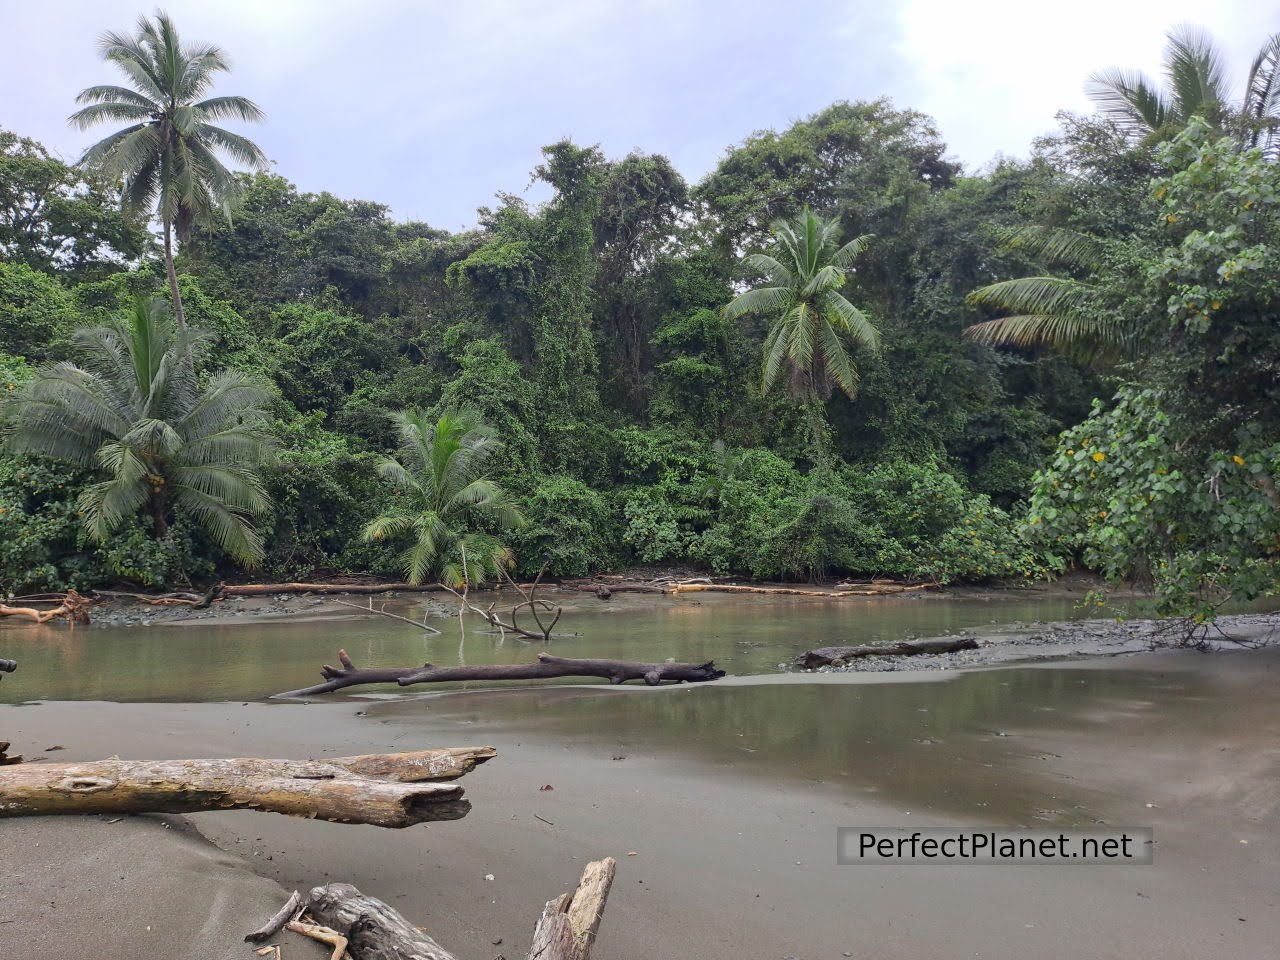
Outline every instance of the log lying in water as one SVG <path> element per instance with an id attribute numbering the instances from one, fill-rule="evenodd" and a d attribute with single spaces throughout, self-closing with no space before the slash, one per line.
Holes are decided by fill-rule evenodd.
<path id="1" fill-rule="evenodd" d="M 335 883 L 313 888 L 305 899 L 296 894 L 263 928 L 245 937 L 248 942 L 264 942 L 285 926 L 314 937 L 323 930 L 325 942 L 345 941 L 345 948 L 353 960 L 458 960 L 452 953 L 382 900 L 364 895 L 351 884 Z M 589 960 L 615 874 L 616 860 L 609 858 L 588 864 L 576 890 L 549 901 L 536 925 L 527 960 Z M 291 922 L 300 913 L 310 914 L 316 925 Z"/>
<path id="2" fill-rule="evenodd" d="M 466 815 L 470 807 L 460 786 L 432 781 L 456 779 L 495 755 L 492 747 L 480 747 L 304 761 L 247 758 L 150 761 L 108 760 L 84 763 L 28 764 L 0 772 L 0 817 L 36 815 L 164 812 L 183 813 L 222 809 L 254 809 L 323 820 L 400 828 L 427 821 L 457 819 Z"/>
<path id="3" fill-rule="evenodd" d="M 716 668 L 713 661 L 697 664 L 671 662 L 643 663 L 612 660 L 562 658 L 539 652 L 536 662 L 527 664 L 459 666 L 437 666 L 427 663 L 420 667 L 382 668 L 357 668 L 343 649 L 338 651 L 341 668 L 325 664 L 321 672 L 326 682 L 313 686 L 274 695 L 275 698 L 298 698 L 331 692 L 356 685 L 392 683 L 404 686 L 426 683 L 469 681 L 548 679 L 579 676 L 608 679 L 614 685 L 641 678 L 649 686 L 665 682 L 701 682 L 715 680 L 725 676 L 725 672 Z"/>
<path id="4" fill-rule="evenodd" d="M 796 659 L 799 664 L 809 669 L 829 665 L 838 660 L 845 661 L 856 658 L 878 656 L 902 656 L 947 653 L 978 648 L 979 644 L 971 638 L 907 641 L 884 645 L 827 647 L 808 651 Z"/>

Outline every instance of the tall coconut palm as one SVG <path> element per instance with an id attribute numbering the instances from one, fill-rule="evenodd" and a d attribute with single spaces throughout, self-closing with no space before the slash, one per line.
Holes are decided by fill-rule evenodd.
<path id="1" fill-rule="evenodd" d="M 1196 27 L 1185 25 L 1170 31 L 1164 56 L 1165 88 L 1138 71 L 1111 68 L 1091 75 L 1086 91 L 1104 112 L 1137 138 L 1178 132 L 1192 116 L 1201 116 L 1223 132 L 1233 133 L 1247 146 L 1261 146 L 1272 154 L 1280 145 L 1280 32 L 1269 36 L 1251 64 L 1242 97 L 1233 100 L 1223 56 L 1210 35 Z"/>
<path id="2" fill-rule="evenodd" d="M 255 565 L 263 556 L 262 541 L 251 520 L 270 508 L 257 471 L 270 446 L 265 428 L 267 393 L 238 372 L 224 371 L 198 382 L 191 360 L 206 337 L 176 330 L 163 302 L 139 300 L 128 318 L 113 325 L 81 329 L 74 337 L 82 363 L 66 361 L 44 367 L 14 395 L 4 411 L 9 451 L 48 456 L 103 473 L 106 478 L 87 486 L 78 499 L 85 529 L 99 543 L 128 519 L 145 511 L 157 540 L 167 536 L 174 517 L 187 518 L 207 531 L 221 547 L 244 565 Z"/>
<path id="3" fill-rule="evenodd" d="M 420 583 L 431 577 L 451 587 L 461 587 L 465 582 L 480 583 L 496 578 L 499 568 L 511 565 L 513 553 L 488 530 L 500 533 L 514 529 L 523 519 L 500 484 L 483 476 L 484 465 L 501 446 L 493 431 L 472 411 L 450 411 L 434 420 L 417 408 L 393 414 L 399 437 L 400 459 L 385 459 L 378 470 L 398 491 L 401 500 L 390 510 L 368 524 L 362 535 L 369 542 L 407 537 L 410 541 L 401 558 L 408 582 Z"/>
<path id="4" fill-rule="evenodd" d="M 251 141 L 216 124 L 220 120 L 261 121 L 264 115 L 252 101 L 240 96 L 205 97 L 219 72 L 229 71 L 229 61 L 221 49 L 210 44 L 181 42 L 173 21 L 161 11 L 152 18 L 140 17 L 135 35 L 106 32 L 100 40 L 102 57 L 123 72 L 130 86 L 103 85 L 85 88 L 76 99 L 84 108 L 71 115 L 69 122 L 82 130 L 104 122 L 128 124 L 84 151 L 81 163 L 122 184 L 124 203 L 129 210 L 154 212 L 163 226 L 165 264 L 179 331 L 186 327 L 173 258 L 173 234 L 181 243 L 188 239 L 193 224 L 227 212 L 242 190 L 238 180 L 219 158 L 219 153 L 253 170 L 264 169 L 268 163 L 260 148 Z"/>
<path id="5" fill-rule="evenodd" d="M 752 271 L 766 277 L 765 284 L 740 294 L 723 309 L 726 319 L 736 319 L 750 314 L 765 315 L 773 321 L 764 343 L 762 390 L 767 394 L 785 373 L 785 388 L 789 396 L 809 413 L 816 443 L 821 447 L 823 433 L 821 403 L 830 396 L 835 385 L 852 398 L 857 390 L 858 372 L 844 341 L 849 340 L 872 352 L 879 349 L 879 333 L 865 314 L 840 294 L 856 257 L 864 251 L 872 237 L 866 234 L 840 246 L 838 226 L 805 209 L 793 223 L 780 221 L 772 225 L 778 256 L 760 253 L 748 255 L 743 262 Z"/>

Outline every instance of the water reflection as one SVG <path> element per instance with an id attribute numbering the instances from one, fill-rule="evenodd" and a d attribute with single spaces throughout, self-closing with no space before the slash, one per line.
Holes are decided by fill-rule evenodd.
<path id="1" fill-rule="evenodd" d="M 1248 738 L 1270 745 L 1280 733 L 1280 716 L 1271 693 L 1280 674 L 1280 658 L 1269 653 L 1178 661 L 1178 669 L 1110 669 L 1028 668 L 956 673 L 943 680 L 892 682 L 721 684 L 653 691 L 598 688 L 474 692 L 422 701 L 379 704 L 369 714 L 403 728 L 450 719 L 467 726 L 469 739 L 483 740 L 509 732 L 627 757 L 656 756 L 789 784 L 824 784 L 852 799 L 876 794 L 909 810 L 1017 825 L 1081 825 L 1100 819 L 1129 788 L 1130 779 L 1115 771 L 1191 761 L 1202 750 L 1216 764 L 1217 737 Z M 1094 751 L 1103 751 L 1116 770 L 1077 783 L 1073 771 L 1092 762 Z M 1124 737 L 1143 743 L 1143 755 L 1126 756 Z M 1280 771 L 1280 757 L 1268 747 L 1273 773 Z M 1197 759 L 1199 774 L 1209 776 L 1211 768 Z"/>

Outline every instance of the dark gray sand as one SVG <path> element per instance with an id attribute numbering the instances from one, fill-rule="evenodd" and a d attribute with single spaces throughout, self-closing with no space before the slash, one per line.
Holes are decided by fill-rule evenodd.
<path id="1" fill-rule="evenodd" d="M 241 938 L 282 905 L 287 895 L 275 881 L 255 874 L 244 860 L 223 852 L 177 820 L 148 816 L 120 818 L 37 818 L 0 821 L 0 847 L 3 851 L 3 873 L 0 877 L 0 956 L 7 960 L 141 960 L 146 957 L 179 960 L 218 960 L 251 955 Z M 321 946 L 286 933 L 288 960 L 306 960 L 330 956 Z"/>
<path id="2" fill-rule="evenodd" d="M 542 902 L 573 885 L 585 861 L 611 853 L 620 863 L 596 953 L 599 960 L 820 960 L 940 957 L 1162 960 L 1270 960 L 1280 940 L 1280 716 L 1274 695 L 1280 676 L 1276 650 L 1207 657 L 1184 652 L 1106 660 L 1104 669 L 1149 670 L 1176 687 L 1188 673 L 1216 672 L 1210 703 L 1186 701 L 1172 714 L 1159 698 L 1108 702 L 1091 715 L 1018 727 L 954 726 L 940 743 L 915 748 L 933 763 L 896 761 L 852 772 L 867 790 L 814 782 L 783 761 L 767 773 L 676 749 L 633 750 L 619 762 L 607 737 L 585 740 L 540 727 L 488 726 L 508 696 L 545 704 L 560 696 L 699 697 L 705 687 L 663 690 L 517 690 L 389 701 L 345 700 L 313 704 L 143 704 L 63 703 L 0 707 L 0 729 L 18 750 L 65 743 L 49 760 L 197 756 L 314 756 L 493 742 L 500 756 L 462 781 L 476 807 L 467 819 L 392 832 L 245 812 L 205 813 L 189 818 L 203 835 L 290 889 L 341 878 L 389 901 L 463 958 L 523 957 Z M 237 937 L 275 909 L 283 893 L 226 859 L 147 822 L 7 822 L 0 822 L 6 869 L 0 885 L 0 921 L 0 952 L 5 959 L 252 957 Z M 1018 824 L 1009 809 L 975 809 L 966 814 L 923 798 L 941 792 L 990 787 L 994 795 L 1042 798 L 1046 825 L 1088 822 L 1154 827 L 1158 843 L 1154 866 L 975 867 L 971 866 L 835 866 L 835 828 Z M 819 684 L 875 685 L 918 696 L 975 675 L 953 673 L 808 675 Z M 1049 664 L 1064 684 L 1086 682 L 1079 670 Z M 102 936 L 101 917 L 118 915 L 112 941 Z M 284 957 L 309 956 L 291 935 Z M 803 685 L 807 677 L 791 674 L 775 681 Z M 832 756 L 833 765 L 865 762 Z"/>

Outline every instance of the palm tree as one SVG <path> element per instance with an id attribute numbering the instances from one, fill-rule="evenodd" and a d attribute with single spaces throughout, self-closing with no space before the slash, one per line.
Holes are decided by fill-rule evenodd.
<path id="1" fill-rule="evenodd" d="M 821 402 L 830 397 L 834 384 L 852 398 L 859 384 L 857 370 L 844 342 L 846 338 L 873 352 L 879 349 L 879 333 L 869 319 L 840 293 L 855 258 L 865 250 L 872 236 L 866 234 L 840 246 L 837 223 L 825 221 L 806 208 L 794 223 L 779 221 L 772 228 L 781 259 L 762 253 L 748 255 L 743 262 L 751 270 L 766 277 L 766 284 L 742 293 L 724 308 L 724 316 L 730 320 L 751 314 L 772 316 L 773 323 L 764 343 L 762 389 L 766 394 L 786 371 L 786 392 L 809 413 L 816 443 L 821 450 L 823 433 Z"/>
<path id="2" fill-rule="evenodd" d="M 1165 89 L 1138 71 L 1111 68 L 1091 75 L 1086 90 L 1102 111 L 1138 139 L 1180 131 L 1192 116 L 1202 116 L 1218 129 L 1236 135 L 1245 146 L 1261 146 L 1270 154 L 1280 147 L 1280 32 L 1268 38 L 1251 64 L 1241 100 L 1233 102 L 1221 53 L 1208 33 L 1188 24 L 1170 31 L 1164 57 Z"/>
<path id="3" fill-rule="evenodd" d="M 113 325 L 81 329 L 74 337 L 83 365 L 67 361 L 46 366 L 14 395 L 6 410 L 7 446 L 11 452 L 48 456 L 105 473 L 105 479 L 88 485 L 78 500 L 85 527 L 92 539 L 101 542 L 128 519 L 146 510 L 156 539 L 168 536 L 172 516 L 185 516 L 207 531 L 222 548 L 246 566 L 258 563 L 263 555 L 262 540 L 250 519 L 270 509 L 257 469 L 269 449 L 264 407 L 269 395 L 239 372 L 221 371 L 199 383 L 192 358 L 207 338 L 176 330 L 162 302 L 139 300 L 128 318 Z"/>
<path id="4" fill-rule="evenodd" d="M 76 99 L 84 108 L 71 115 L 69 122 L 81 130 L 106 121 L 128 124 L 87 149 L 79 162 L 122 184 L 125 207 L 135 211 L 155 211 L 162 224 L 167 275 L 179 332 L 186 328 L 173 257 L 173 233 L 185 243 L 195 222 L 210 220 L 219 210 L 226 214 L 243 189 L 237 178 L 219 159 L 218 153 L 254 170 L 266 169 L 267 161 L 259 146 L 215 123 L 230 118 L 253 122 L 263 120 L 263 114 L 252 101 L 240 96 L 205 97 L 217 73 L 229 70 L 229 60 L 220 48 L 205 43 L 182 44 L 173 21 L 161 11 L 154 18 L 140 17 L 135 36 L 108 32 L 100 39 L 101 56 L 119 68 L 131 86 L 102 85 L 85 88 Z"/>
<path id="5" fill-rule="evenodd" d="M 967 298 L 970 303 L 1012 311 L 1011 315 L 968 326 L 961 334 L 967 339 L 993 345 L 1026 347 L 1050 346 L 1070 353 L 1085 361 L 1130 355 L 1137 347 L 1136 331 L 1106 307 L 1100 289 L 1088 280 L 1046 275 L 1000 281 L 971 292 Z M 1022 250 L 1067 267 L 1076 274 L 1091 276 L 1102 267 L 1106 253 L 1104 242 L 1086 234 L 1055 227 L 1031 226 L 1002 231 L 1001 236 L 1007 248 Z"/>
<path id="6" fill-rule="evenodd" d="M 400 459 L 384 459 L 378 470 L 402 495 L 401 502 L 366 526 L 362 536 L 369 542 L 410 536 L 412 541 L 401 557 L 408 582 L 417 584 L 432 576 L 451 588 L 493 579 L 514 560 L 511 551 L 483 528 L 507 532 L 524 521 L 500 484 L 481 476 L 484 465 L 501 448 L 494 432 L 472 411 L 449 411 L 434 420 L 417 408 L 393 414 L 399 437 Z"/>

